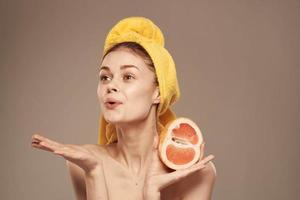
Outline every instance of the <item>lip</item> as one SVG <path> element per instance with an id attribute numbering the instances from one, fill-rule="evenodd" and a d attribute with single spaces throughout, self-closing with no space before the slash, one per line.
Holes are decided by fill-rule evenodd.
<path id="1" fill-rule="evenodd" d="M 109 109 L 113 109 L 122 104 L 123 103 L 114 102 L 116 103 L 111 103 L 107 102 L 106 104 L 105 102 L 105 107 Z"/>
<path id="2" fill-rule="evenodd" d="M 122 102 L 114 98 L 110 97 L 106 99 L 105 102 L 105 107 L 109 109 L 113 109 L 122 104 Z"/>
<path id="3" fill-rule="evenodd" d="M 116 103 L 123 103 L 121 101 L 117 99 L 112 97 L 109 97 L 105 99 L 105 103 L 113 102 Z"/>

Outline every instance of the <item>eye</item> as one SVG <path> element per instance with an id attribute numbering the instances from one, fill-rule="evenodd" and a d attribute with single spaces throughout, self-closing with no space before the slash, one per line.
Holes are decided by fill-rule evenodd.
<path id="1" fill-rule="evenodd" d="M 104 75 L 100 75 L 100 80 L 103 81 L 104 81 L 108 80 L 109 76 Z"/>
<path id="2" fill-rule="evenodd" d="M 134 79 L 134 76 L 130 75 L 131 74 L 126 74 L 125 76 L 124 74 L 124 79 L 127 80 Z"/>

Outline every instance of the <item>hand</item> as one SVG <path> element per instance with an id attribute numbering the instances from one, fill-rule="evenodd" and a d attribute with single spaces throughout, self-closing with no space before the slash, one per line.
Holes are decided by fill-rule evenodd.
<path id="1" fill-rule="evenodd" d="M 166 173 L 166 168 L 162 162 L 159 158 L 157 145 L 154 145 L 153 151 L 153 155 L 151 165 L 145 182 L 144 191 L 144 198 L 148 200 L 149 199 L 153 200 L 160 199 L 160 191 L 164 188 L 172 184 L 181 180 L 186 177 L 192 173 L 200 170 L 206 167 L 206 164 L 213 159 L 214 159 L 214 155 L 210 155 L 204 158 L 204 151 L 205 143 L 203 142 L 200 147 L 200 158 L 198 162 L 189 168 L 180 170 L 178 170 L 168 173 Z"/>
<path id="2" fill-rule="evenodd" d="M 101 164 L 101 160 L 95 156 L 91 150 L 85 145 L 80 146 L 78 145 L 66 144 L 62 144 L 49 139 L 40 135 L 36 134 L 35 133 L 32 137 L 32 141 L 31 143 L 32 147 L 40 149 L 54 153 L 54 154 L 59 155 L 63 157 L 67 160 L 77 165 L 81 168 L 87 173 L 90 174 Z"/>

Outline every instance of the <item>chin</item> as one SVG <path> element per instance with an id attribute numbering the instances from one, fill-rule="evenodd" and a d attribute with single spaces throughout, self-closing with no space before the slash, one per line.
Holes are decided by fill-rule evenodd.
<path id="1" fill-rule="evenodd" d="M 110 114 L 104 113 L 103 116 L 105 120 L 109 123 L 114 124 L 118 124 L 118 123 L 122 122 L 122 118 L 119 116 L 115 114 Z"/>

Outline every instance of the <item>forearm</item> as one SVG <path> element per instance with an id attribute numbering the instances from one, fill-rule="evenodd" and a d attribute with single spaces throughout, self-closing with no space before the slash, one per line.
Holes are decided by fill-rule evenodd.
<path id="1" fill-rule="evenodd" d="M 103 181 L 103 176 L 100 174 L 102 173 L 102 169 L 100 169 L 96 172 L 98 173 L 86 173 L 85 176 L 86 190 L 87 200 L 107 200 L 107 189 L 105 183 L 105 181 Z"/>

